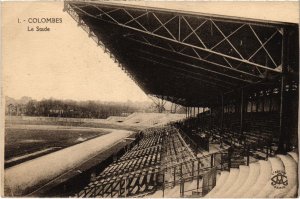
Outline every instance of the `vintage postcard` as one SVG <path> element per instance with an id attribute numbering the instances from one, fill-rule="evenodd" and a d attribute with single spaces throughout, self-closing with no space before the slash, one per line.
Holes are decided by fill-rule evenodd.
<path id="1" fill-rule="evenodd" d="M 297 198 L 299 194 L 298 164 L 299 156 L 298 122 L 299 104 L 299 1 L 270 1 L 264 2 L 232 1 L 130 1 L 76 0 L 72 1 L 11 1 L 1 2 L 1 115 L 1 197 L 18 197 L 154 198 Z"/>

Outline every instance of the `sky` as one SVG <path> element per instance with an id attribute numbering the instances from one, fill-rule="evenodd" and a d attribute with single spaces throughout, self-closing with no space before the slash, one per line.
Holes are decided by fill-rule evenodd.
<path id="1" fill-rule="evenodd" d="M 63 12 L 63 2 L 2 2 L 2 47 L 3 87 L 4 95 L 18 99 L 25 95 L 39 100 L 45 98 L 84 100 L 121 101 L 149 101 L 149 99 L 144 93 L 113 61 L 87 34 L 76 23 L 66 12 Z M 298 2 L 282 3 L 258 3 L 249 5 L 245 2 L 233 4 L 229 2 L 222 4 L 214 2 L 203 2 L 197 6 L 193 6 L 184 2 L 179 3 L 161 2 L 160 5 L 165 8 L 183 9 L 191 11 L 208 12 L 233 16 L 237 15 L 245 17 L 288 21 L 293 22 L 299 22 L 299 6 Z M 62 18 L 62 23 L 54 24 L 31 24 L 26 21 L 30 18 L 45 18 Z M 51 28 L 49 32 L 28 31 L 28 29 L 38 26 Z M 159 4 L 151 2 L 143 3 L 130 2 L 135 4 L 151 6 Z"/>
<path id="2" fill-rule="evenodd" d="M 66 12 L 63 12 L 63 2 L 40 3 L 42 2 L 28 3 L 17 2 L 13 3 L 5 2 L 2 11 L 3 18 L 2 25 L 3 71 L 3 85 L 4 95 L 18 99 L 25 95 L 39 100 L 45 98 L 84 100 L 123 101 L 149 101 L 149 99 L 144 93 L 113 61 L 108 54 L 104 53 L 102 48 L 98 47 L 94 41 L 86 34 Z M 29 24 L 27 18 L 43 18 L 48 17 L 62 18 L 62 23 L 54 24 Z M 27 31 L 28 27 L 36 28 L 37 25 L 50 28 L 50 32 Z"/>

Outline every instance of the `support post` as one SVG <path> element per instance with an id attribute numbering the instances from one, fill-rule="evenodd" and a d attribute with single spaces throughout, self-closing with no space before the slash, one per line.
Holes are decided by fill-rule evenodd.
<path id="1" fill-rule="evenodd" d="M 277 153 L 282 154 L 286 154 L 288 147 L 290 136 L 286 125 L 287 119 L 287 110 L 288 102 L 285 90 L 285 87 L 287 83 L 288 57 L 288 53 L 287 49 L 288 45 L 288 33 L 286 28 L 282 28 L 282 50 L 281 54 L 282 68 L 281 82 L 280 93 L 280 113 L 279 111 L 280 118 L 279 137 L 279 141 Z"/>
<path id="2" fill-rule="evenodd" d="M 126 199 L 127 195 L 127 177 L 129 176 L 126 176 L 125 179 L 125 185 L 124 196 Z"/>
<path id="3" fill-rule="evenodd" d="M 211 107 L 209 108 L 210 112 L 210 129 L 212 129 L 212 123 L 213 125 L 212 116 L 212 112 Z"/>
<path id="4" fill-rule="evenodd" d="M 182 167 L 183 162 L 182 164 L 181 162 L 180 167 L 180 178 L 183 178 Z"/>
<path id="5" fill-rule="evenodd" d="M 187 106 L 185 109 L 186 119 L 187 117 Z"/>
<path id="6" fill-rule="evenodd" d="M 111 198 L 113 198 L 113 182 L 111 185 Z"/>
<path id="7" fill-rule="evenodd" d="M 194 161 L 192 161 L 192 179 L 194 179 Z"/>
<path id="8" fill-rule="evenodd" d="M 198 163 L 197 174 L 197 191 L 199 188 L 199 182 L 200 178 L 199 180 L 200 170 L 200 159 L 198 159 Z"/>
<path id="9" fill-rule="evenodd" d="M 182 177 L 181 184 L 181 198 L 184 198 L 184 186 L 185 182 L 183 178 Z"/>
<path id="10" fill-rule="evenodd" d="M 223 92 L 221 95 L 221 129 L 223 133 L 223 126 L 224 112 L 224 105 Z"/>
<path id="11" fill-rule="evenodd" d="M 279 131 L 279 141 L 277 153 L 284 154 L 286 154 L 286 145 L 287 133 L 285 129 L 285 102 L 285 92 L 284 90 L 286 82 L 286 78 L 284 74 L 282 74 L 281 81 L 280 98 L 280 109 L 279 116 L 280 114 Z"/>
<path id="12" fill-rule="evenodd" d="M 230 172 L 231 165 L 231 161 L 233 150 L 232 146 L 231 145 L 228 150 L 228 169 Z"/>
<path id="13" fill-rule="evenodd" d="M 174 176 L 173 177 L 174 183 L 173 183 L 175 187 L 176 175 L 176 166 L 174 166 Z"/>
<path id="14" fill-rule="evenodd" d="M 204 118 L 205 118 L 204 113 L 205 109 L 206 108 L 202 107 L 202 131 L 204 128 L 205 123 Z"/>
<path id="15" fill-rule="evenodd" d="M 162 197 L 164 198 L 165 182 L 165 172 L 167 171 L 163 171 L 163 180 L 162 189 L 163 193 Z"/>
<path id="16" fill-rule="evenodd" d="M 243 121 L 244 117 L 243 119 L 244 115 L 244 91 L 242 87 L 241 91 L 241 95 L 240 106 L 240 135 L 244 134 L 243 133 Z"/>
<path id="17" fill-rule="evenodd" d="M 249 166 L 250 160 L 250 148 L 248 144 L 247 146 L 247 166 Z"/>

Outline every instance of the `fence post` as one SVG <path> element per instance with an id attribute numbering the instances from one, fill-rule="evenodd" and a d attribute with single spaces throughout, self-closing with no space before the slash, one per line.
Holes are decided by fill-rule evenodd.
<path id="1" fill-rule="evenodd" d="M 97 187 L 95 185 L 93 193 L 93 197 L 96 197 L 96 193 Z"/>
<path id="2" fill-rule="evenodd" d="M 183 162 L 182 164 L 181 162 L 180 167 L 180 177 L 183 178 L 182 167 Z"/>
<path id="3" fill-rule="evenodd" d="M 200 159 L 198 159 L 198 165 L 197 178 L 197 191 L 199 188 L 199 181 L 200 167 Z"/>
<path id="4" fill-rule="evenodd" d="M 111 183 L 111 199 L 113 196 L 113 183 Z"/>
<path id="5" fill-rule="evenodd" d="M 248 144 L 247 146 L 247 166 L 249 166 L 250 159 L 249 155 L 250 157 L 250 148 Z"/>
<path id="6" fill-rule="evenodd" d="M 127 179 L 125 175 L 125 185 L 124 196 L 126 199 L 127 195 Z"/>
<path id="7" fill-rule="evenodd" d="M 162 197 L 164 198 L 164 194 L 165 184 L 165 172 L 163 170 L 163 182 L 162 189 L 163 193 Z"/>
<path id="8" fill-rule="evenodd" d="M 182 187 L 181 188 L 181 196 L 183 199 L 184 195 L 184 184 L 185 182 L 183 178 L 182 177 L 181 183 Z"/>
<path id="9" fill-rule="evenodd" d="M 269 155 L 269 146 L 267 146 L 266 149 L 267 150 L 266 153 L 266 161 L 268 159 Z"/>
<path id="10" fill-rule="evenodd" d="M 231 166 L 231 162 L 232 152 L 233 148 L 232 150 L 232 146 L 230 146 L 228 150 L 228 170 L 230 170 Z"/>
<path id="11" fill-rule="evenodd" d="M 122 185 L 122 177 L 120 181 L 119 195 L 118 197 L 121 197 L 121 193 Z"/>
<path id="12" fill-rule="evenodd" d="M 173 183 L 175 187 L 176 175 L 176 166 L 174 166 L 174 183 Z"/>
<path id="13" fill-rule="evenodd" d="M 194 161 L 192 161 L 192 179 L 194 179 Z"/>

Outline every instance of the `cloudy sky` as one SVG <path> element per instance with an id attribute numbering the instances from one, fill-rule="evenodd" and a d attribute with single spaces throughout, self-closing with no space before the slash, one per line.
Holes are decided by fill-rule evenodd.
<path id="1" fill-rule="evenodd" d="M 2 50 L 3 65 L 4 95 L 16 98 L 24 96 L 29 96 L 36 99 L 48 98 L 53 97 L 59 99 L 90 100 L 121 101 L 131 100 L 134 101 L 140 101 L 149 100 L 140 88 L 121 70 L 117 66 L 101 48 L 96 46 L 95 42 L 90 38 L 87 35 L 66 12 L 63 12 L 63 2 L 43 2 L 26 3 L 18 2 L 7 2 L 3 3 L 2 16 L 3 14 L 2 24 Z M 203 2 L 196 6 L 186 3 L 166 3 L 161 3 L 162 7 L 168 8 L 173 5 L 174 9 L 184 9 L 192 11 L 207 12 L 236 16 L 236 15 L 245 17 L 288 21 L 293 22 L 299 21 L 299 5 L 297 2 L 289 3 L 260 3 L 248 5 L 247 3 L 233 4 L 228 2 L 223 4 Z M 62 23 L 57 24 L 28 24 L 27 19 L 32 18 L 42 18 L 47 17 L 62 18 Z M 28 28 L 35 28 L 36 25 L 43 27 L 48 26 L 50 32 L 44 32 L 28 31 Z M 147 6 L 152 6 L 155 4 L 147 2 Z"/>

